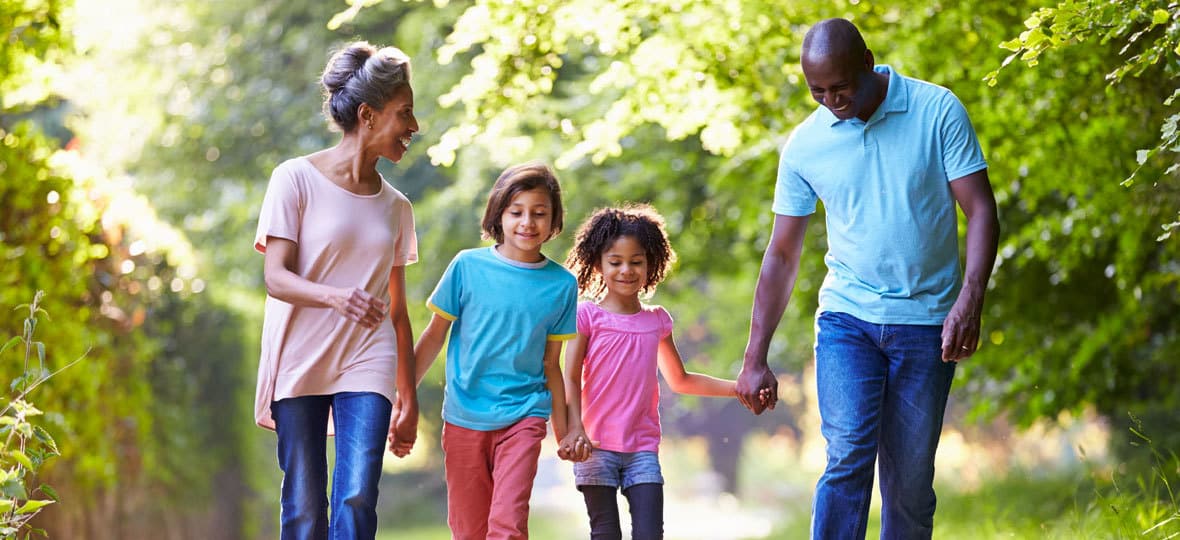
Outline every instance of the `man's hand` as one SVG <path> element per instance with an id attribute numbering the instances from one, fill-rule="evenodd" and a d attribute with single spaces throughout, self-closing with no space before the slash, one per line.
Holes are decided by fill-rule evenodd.
<path id="1" fill-rule="evenodd" d="M 981 323 L 982 295 L 965 289 L 960 294 L 944 322 L 942 332 L 942 360 L 947 363 L 967 359 L 978 349 Z"/>
<path id="2" fill-rule="evenodd" d="M 760 415 L 766 409 L 774 409 L 777 401 L 777 380 L 773 373 L 765 363 L 748 366 L 744 365 L 736 381 L 736 392 L 740 403 L 756 415 Z"/>

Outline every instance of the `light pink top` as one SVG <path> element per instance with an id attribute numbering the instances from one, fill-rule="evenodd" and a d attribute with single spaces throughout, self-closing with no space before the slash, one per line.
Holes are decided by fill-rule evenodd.
<path id="1" fill-rule="evenodd" d="M 657 354 L 659 342 L 673 331 L 672 319 L 665 309 L 659 306 L 644 306 L 641 312 L 634 314 L 619 314 L 608 312 L 592 302 L 583 302 L 578 305 L 577 320 L 578 333 L 588 338 L 582 373 L 582 405 L 583 423 L 590 440 L 599 441 L 599 448 L 620 452 L 657 451 L 661 435 L 658 406 L 659 396 Z"/>
<path id="2" fill-rule="evenodd" d="M 254 247 L 264 254 L 268 235 L 291 240 L 299 246 L 295 272 L 309 281 L 337 287 L 363 287 L 369 294 L 389 302 L 388 284 L 392 268 L 417 261 L 417 248 L 411 202 L 383 179 L 378 194 L 356 195 L 330 181 L 304 157 L 281 163 L 273 172 L 262 204 Z M 368 329 L 341 316 L 331 308 L 297 307 L 270 296 L 266 298 L 254 416 L 259 426 L 274 429 L 269 407 L 273 401 L 291 397 L 332 394 L 342 392 L 376 392 L 393 402 L 395 394 L 396 333 L 388 317 L 376 329 Z"/>

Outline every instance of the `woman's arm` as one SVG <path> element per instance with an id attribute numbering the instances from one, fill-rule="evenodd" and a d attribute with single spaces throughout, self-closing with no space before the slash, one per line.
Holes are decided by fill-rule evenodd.
<path id="1" fill-rule="evenodd" d="M 398 362 L 396 379 L 397 397 L 394 420 L 390 435 L 390 448 L 396 456 L 403 457 L 409 454 L 416 440 L 419 411 L 416 389 L 416 365 L 413 344 L 412 326 L 408 314 L 405 292 L 405 281 L 404 266 L 394 266 L 391 272 L 389 282 L 390 301 L 392 308 L 390 315 L 396 334 L 396 346 Z"/>
<path id="2" fill-rule="evenodd" d="M 731 397 L 736 395 L 736 381 L 722 379 L 698 373 L 686 371 L 671 334 L 660 340 L 658 351 L 658 363 L 659 369 L 672 390 L 678 393 L 706 396 Z"/>
<path id="3" fill-rule="evenodd" d="M 383 321 L 387 310 L 386 304 L 359 287 L 349 289 L 334 287 L 310 281 L 295 272 L 298 250 L 297 244 L 290 240 L 272 236 L 267 236 L 264 267 L 264 279 L 268 295 L 293 305 L 307 307 L 332 308 L 348 319 L 370 328 L 375 327 Z"/>

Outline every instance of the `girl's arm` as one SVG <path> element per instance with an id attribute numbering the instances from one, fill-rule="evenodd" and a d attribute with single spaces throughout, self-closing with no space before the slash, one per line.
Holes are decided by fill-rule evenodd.
<path id="1" fill-rule="evenodd" d="M 587 344 L 587 337 L 579 333 L 566 347 L 566 361 L 564 377 L 568 432 L 560 447 L 559 456 L 575 461 L 582 461 L 589 458 L 592 446 L 586 435 L 582 421 L 581 404 L 580 400 L 582 389 L 581 384 L 583 365 Z"/>
<path id="2" fill-rule="evenodd" d="M 396 334 L 397 365 L 396 384 L 397 388 L 394 419 L 390 435 L 390 448 L 396 456 L 403 457 L 409 454 L 415 442 L 419 413 L 416 391 L 416 372 L 412 328 L 406 304 L 404 266 L 395 266 L 390 273 L 389 292 L 392 309 L 390 315 Z"/>
<path id="3" fill-rule="evenodd" d="M 290 240 L 272 236 L 268 236 L 265 250 L 264 279 L 268 295 L 290 304 L 306 307 L 332 308 L 348 319 L 370 328 L 375 327 L 382 322 L 386 314 L 387 307 L 384 302 L 358 287 L 350 288 L 339 288 L 310 281 L 295 272 L 299 245 Z"/>
<path id="4" fill-rule="evenodd" d="M 444 345 L 448 331 L 452 322 L 438 314 L 434 313 L 427 327 L 419 337 L 418 341 L 414 348 L 414 353 L 416 372 L 414 376 L 414 382 L 415 386 L 419 385 L 425 374 L 431 366 Z"/>
<path id="5" fill-rule="evenodd" d="M 658 363 L 659 369 L 672 390 L 678 393 L 706 396 L 731 397 L 736 396 L 736 382 L 732 380 L 721 379 L 707 375 L 686 371 L 671 334 L 660 340 L 658 351 Z"/>

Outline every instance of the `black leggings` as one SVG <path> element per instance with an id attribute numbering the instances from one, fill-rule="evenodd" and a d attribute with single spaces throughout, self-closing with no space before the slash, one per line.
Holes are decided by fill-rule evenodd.
<path id="1" fill-rule="evenodd" d="M 632 540 L 658 540 L 663 538 L 663 495 L 662 484 L 652 483 L 641 483 L 622 491 L 628 502 L 632 523 Z M 591 532 L 591 540 L 621 540 L 622 536 L 616 490 L 613 486 L 578 486 L 583 494 L 590 520 Z"/>

